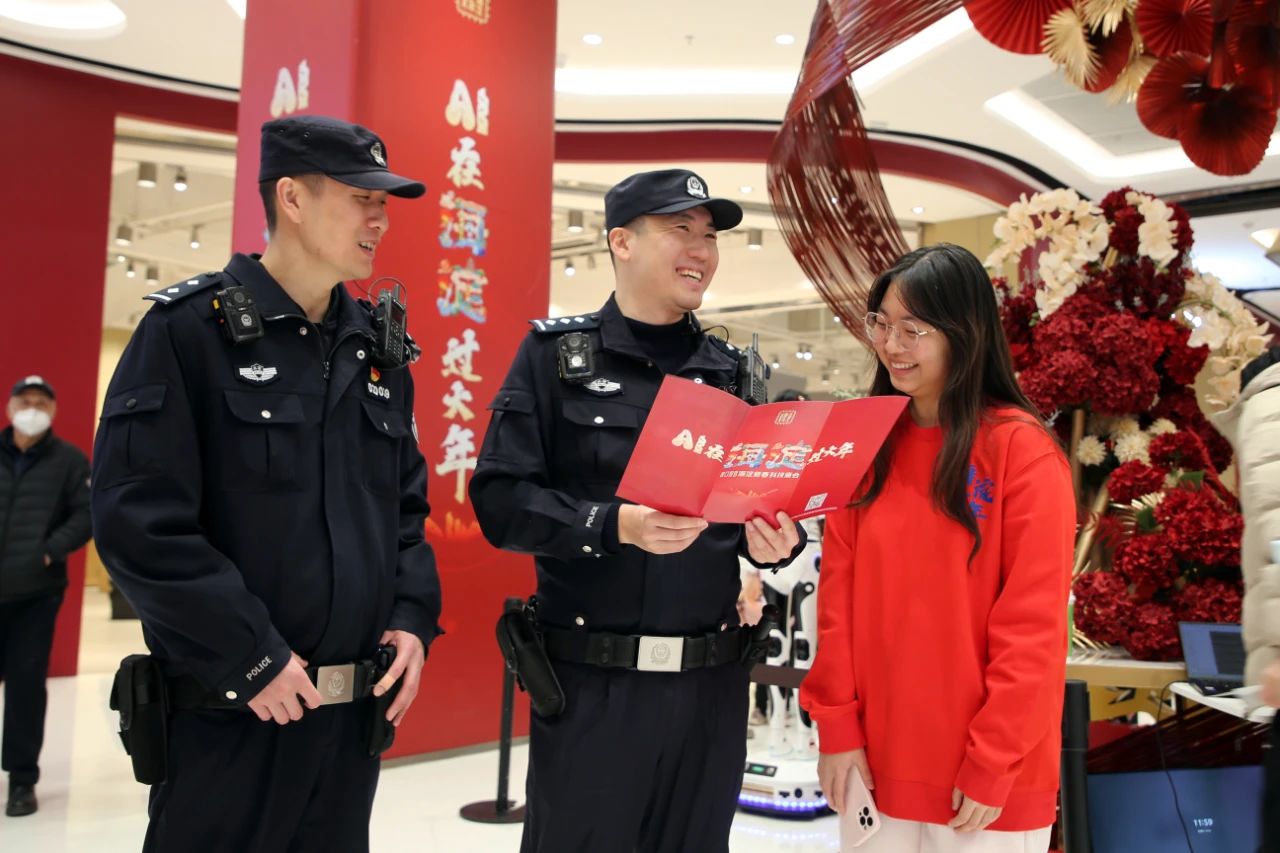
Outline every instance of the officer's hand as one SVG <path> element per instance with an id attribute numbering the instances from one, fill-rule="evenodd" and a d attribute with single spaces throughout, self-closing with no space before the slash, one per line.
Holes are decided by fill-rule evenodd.
<path id="1" fill-rule="evenodd" d="M 262 722 L 274 721 L 282 726 L 302 718 L 304 704 L 309 709 L 315 709 L 322 704 L 321 696 L 305 671 L 308 663 L 293 652 L 291 659 L 284 669 L 255 696 L 247 703 Z"/>
<path id="2" fill-rule="evenodd" d="M 624 504 L 618 509 L 619 543 L 634 545 L 652 554 L 671 554 L 683 551 L 693 543 L 701 532 L 707 528 L 708 523 L 701 518 L 672 515 L 643 505 Z"/>
<path id="3" fill-rule="evenodd" d="M 843 813 L 846 803 L 850 773 L 857 770 L 868 790 L 874 789 L 874 783 L 866 757 L 865 749 L 857 749 L 845 752 L 829 754 L 821 753 L 818 760 L 818 771 L 820 787 L 830 807 L 838 813 Z"/>
<path id="4" fill-rule="evenodd" d="M 384 631 L 379 644 L 395 646 L 396 650 L 395 660 L 386 674 L 375 686 L 373 692 L 375 696 L 383 696 L 403 674 L 404 681 L 398 694 L 386 713 L 386 719 L 398 727 L 417 695 L 426 655 L 424 645 L 418 636 L 410 632 L 400 630 Z"/>
<path id="5" fill-rule="evenodd" d="M 762 518 L 755 517 L 744 524 L 748 543 L 748 551 L 752 560 L 761 565 L 768 565 L 780 562 L 790 556 L 799 541 L 799 535 L 795 524 L 787 514 L 780 511 L 775 515 L 779 526 L 777 530 Z"/>

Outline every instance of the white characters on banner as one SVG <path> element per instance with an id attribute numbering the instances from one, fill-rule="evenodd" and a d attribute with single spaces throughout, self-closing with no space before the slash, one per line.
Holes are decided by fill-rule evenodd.
<path id="1" fill-rule="evenodd" d="M 474 419 L 475 415 L 467 404 L 473 401 L 473 395 L 466 387 L 461 380 L 455 380 L 452 384 L 450 391 L 443 396 L 442 402 L 446 408 L 443 417 L 447 419 L 455 419 L 460 417 L 465 422 Z"/>
<path id="2" fill-rule="evenodd" d="M 459 140 L 459 144 L 451 150 L 450 155 L 453 164 L 447 173 L 447 177 L 455 186 L 460 188 L 473 186 L 481 189 L 485 188 L 481 174 L 481 158 L 474 139 L 469 136 L 464 136 Z"/>
<path id="3" fill-rule="evenodd" d="M 471 329 L 464 329 L 461 340 L 455 337 L 448 339 L 446 346 L 446 351 L 442 358 L 442 363 L 444 367 L 441 372 L 442 377 L 457 376 L 468 382 L 476 382 L 481 381 L 481 377 L 475 374 L 473 368 L 473 356 L 481 350 L 475 331 Z"/>
<path id="4" fill-rule="evenodd" d="M 486 87 L 482 87 L 477 90 L 474 106 L 466 82 L 460 79 L 456 79 L 445 113 L 446 120 L 451 126 L 460 127 L 468 132 L 475 132 L 482 136 L 489 134 L 489 100 Z"/>
<path id="5" fill-rule="evenodd" d="M 456 475 L 456 484 L 454 498 L 457 503 L 464 503 L 466 488 L 466 475 L 468 471 L 474 471 L 477 462 L 474 431 L 451 423 L 447 436 L 440 445 L 445 451 L 444 460 L 435 466 L 436 475 L 444 476 L 452 473 Z"/>
<path id="6" fill-rule="evenodd" d="M 270 114 L 274 118 L 300 111 L 308 110 L 309 103 L 309 65 L 304 58 L 298 65 L 296 85 L 288 67 L 282 67 L 278 70 L 277 79 L 270 106 Z"/>

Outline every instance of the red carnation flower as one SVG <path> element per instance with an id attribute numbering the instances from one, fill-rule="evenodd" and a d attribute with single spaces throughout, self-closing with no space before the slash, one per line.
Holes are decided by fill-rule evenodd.
<path id="1" fill-rule="evenodd" d="M 1239 566 L 1243 518 L 1238 512 L 1224 506 L 1208 488 L 1177 488 L 1169 491 L 1154 513 L 1165 532 L 1175 555 L 1178 559 L 1207 566 Z"/>
<path id="2" fill-rule="evenodd" d="M 1118 189 L 1109 192 L 1099 203 L 1100 208 L 1108 219 L 1113 219 L 1117 211 L 1130 205 L 1127 199 L 1127 194 L 1133 190 L 1133 187 L 1127 185 Z"/>
<path id="3" fill-rule="evenodd" d="M 1210 463 L 1203 443 L 1195 433 L 1183 429 L 1177 432 L 1164 434 L 1154 437 L 1149 446 L 1149 456 L 1153 463 L 1170 469 L 1179 468 L 1193 471 L 1205 469 Z"/>
<path id="4" fill-rule="evenodd" d="M 1116 211 L 1113 217 L 1108 217 L 1112 223 L 1109 241 L 1110 247 L 1114 249 L 1121 255 L 1131 257 L 1137 255 L 1139 247 L 1139 226 L 1143 223 L 1144 218 L 1135 207 L 1127 206 Z"/>
<path id="5" fill-rule="evenodd" d="M 1172 608 L 1167 604 L 1148 602 L 1135 608 L 1128 637 L 1123 645 L 1136 660 L 1167 661 L 1178 659 L 1182 653 L 1176 626 L 1177 618 Z"/>
<path id="6" fill-rule="evenodd" d="M 1111 501 L 1126 504 L 1144 495 L 1159 491 L 1163 488 L 1166 472 L 1139 461 L 1135 460 L 1121 464 L 1111 474 L 1107 484 Z"/>
<path id="7" fill-rule="evenodd" d="M 1242 597 L 1239 583 L 1228 583 L 1216 578 L 1209 578 L 1197 583 L 1191 583 L 1186 586 L 1175 596 L 1174 603 L 1181 620 L 1188 621 L 1218 623 L 1238 623 L 1241 617 Z"/>
<path id="8" fill-rule="evenodd" d="M 1113 564 L 1114 570 L 1134 586 L 1134 594 L 1140 599 L 1147 599 L 1159 591 L 1171 588 L 1181 575 L 1171 547 L 1164 536 L 1157 534 L 1143 534 L 1134 536 L 1127 540 L 1117 549 Z"/>
<path id="9" fill-rule="evenodd" d="M 1089 638 L 1097 642 L 1115 644 L 1124 642 L 1127 637 L 1127 630 L 1134 607 L 1134 603 L 1128 593 L 1128 586 L 1124 579 L 1112 572 L 1095 571 L 1082 574 L 1074 581 L 1073 590 L 1075 596 L 1074 617 L 1076 628 Z"/>

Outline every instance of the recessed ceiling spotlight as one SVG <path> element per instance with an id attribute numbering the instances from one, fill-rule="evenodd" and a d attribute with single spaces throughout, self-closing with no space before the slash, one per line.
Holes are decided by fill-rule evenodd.
<path id="1" fill-rule="evenodd" d="M 592 33 L 582 35 L 582 41 L 589 46 L 600 46 L 603 42 L 603 38 L 600 34 Z"/>
<path id="2" fill-rule="evenodd" d="M 925 207 L 921 206 L 913 206 L 911 209 L 912 213 L 917 215 L 925 213 Z"/>
<path id="3" fill-rule="evenodd" d="M 780 34 L 775 37 L 775 42 L 780 45 L 787 46 L 794 44 L 796 40 L 793 34 Z"/>
<path id="4" fill-rule="evenodd" d="M 747 194 L 752 193 L 753 187 L 749 185 L 741 185 L 739 189 L 741 193 Z"/>

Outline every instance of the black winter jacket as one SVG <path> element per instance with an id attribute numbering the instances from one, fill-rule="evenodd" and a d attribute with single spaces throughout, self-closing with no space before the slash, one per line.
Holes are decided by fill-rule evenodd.
<path id="1" fill-rule="evenodd" d="M 67 586 L 66 560 L 68 556 L 87 542 L 91 533 L 88 480 L 90 463 L 80 450 L 49 432 L 26 453 L 29 458 L 21 461 L 11 426 L 0 432 L 0 602 L 19 600 L 57 592 Z M 53 560 L 48 567 L 43 561 L 46 554 Z"/>

